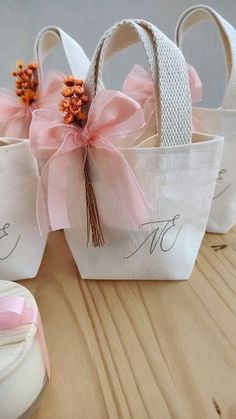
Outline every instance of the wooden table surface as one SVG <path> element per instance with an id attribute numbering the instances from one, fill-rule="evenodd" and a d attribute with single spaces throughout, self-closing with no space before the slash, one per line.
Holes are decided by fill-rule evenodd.
<path id="1" fill-rule="evenodd" d="M 42 265 L 37 280 L 25 280 L 20 282 L 33 292 L 40 308 L 52 366 L 52 378 L 32 419 L 107 419 L 125 418 L 144 419 L 148 418 L 163 419 L 236 419 L 236 358 L 235 354 L 236 340 L 236 229 L 225 235 L 206 234 L 191 280 L 179 282 L 150 281 L 91 281 L 81 280 L 62 233 L 58 232 L 50 236 Z"/>

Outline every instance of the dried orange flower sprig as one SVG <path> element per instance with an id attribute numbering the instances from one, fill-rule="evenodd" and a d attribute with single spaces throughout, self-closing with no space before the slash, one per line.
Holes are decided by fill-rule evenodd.
<path id="1" fill-rule="evenodd" d="M 62 92 L 63 99 L 59 103 L 59 108 L 64 114 L 64 121 L 67 125 L 73 123 L 82 128 L 86 125 L 88 113 L 86 104 L 88 104 L 89 98 L 85 93 L 85 84 L 83 80 L 79 80 L 72 76 L 67 76 L 64 80 L 65 87 Z M 92 237 L 92 245 L 95 247 L 101 247 L 105 243 L 100 220 L 96 198 L 90 174 L 90 168 L 88 158 L 88 154 L 87 152 L 84 164 L 84 177 L 85 181 L 86 203 L 87 227 L 87 245 L 90 240 L 90 232 Z"/>
<path id="2" fill-rule="evenodd" d="M 75 123 L 80 126 L 84 126 L 87 120 L 87 113 L 84 109 L 84 107 L 88 102 L 89 98 L 85 93 L 85 84 L 83 80 L 79 80 L 72 76 L 67 76 L 64 80 L 65 87 L 62 92 L 63 98 L 59 104 L 59 108 L 64 114 L 64 121 L 66 124 Z"/>
<path id="3" fill-rule="evenodd" d="M 37 90 L 38 86 L 37 75 L 38 64 L 33 62 L 29 63 L 24 67 L 24 61 L 17 61 L 17 69 L 12 72 L 12 76 L 16 77 L 16 95 L 19 96 L 23 103 L 31 105 L 37 98 Z"/>

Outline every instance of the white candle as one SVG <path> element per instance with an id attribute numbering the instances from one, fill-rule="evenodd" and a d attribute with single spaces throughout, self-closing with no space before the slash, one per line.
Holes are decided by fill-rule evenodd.
<path id="1" fill-rule="evenodd" d="M 33 408 L 38 400 L 47 381 L 47 373 L 41 345 L 37 332 L 37 327 L 33 324 L 25 324 L 12 329 L 0 330 L 0 418 L 5 419 L 15 419 L 30 414 Z M 25 288 L 16 283 L 0 280 L 0 297 L 14 295 L 24 297 L 27 307 L 31 307 L 37 309 L 36 303 L 31 293 Z"/>

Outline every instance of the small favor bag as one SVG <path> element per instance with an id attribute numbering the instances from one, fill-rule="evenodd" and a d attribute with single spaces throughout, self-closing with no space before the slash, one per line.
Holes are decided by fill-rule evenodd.
<path id="1" fill-rule="evenodd" d="M 74 124 L 68 126 L 66 122 L 75 122 L 77 114 L 67 112 L 63 120 L 60 114 L 39 110 L 34 112 L 30 135 L 34 152 L 37 157 L 47 156 L 46 145 L 50 145 L 52 154 L 43 170 L 39 186 L 37 205 L 39 224 L 42 232 L 64 228 L 67 241 L 80 272 L 82 278 L 103 279 L 186 279 L 190 276 L 206 226 L 223 146 L 223 138 L 206 135 L 191 136 L 191 101 L 187 71 L 183 54 L 166 36 L 150 23 L 143 21 L 125 20 L 117 24 L 104 34 L 97 48 L 88 75 L 86 85 L 91 104 L 86 118 L 83 110 L 79 109 L 81 126 Z M 142 42 L 149 62 L 154 84 L 154 129 L 152 133 L 147 128 L 144 112 L 139 103 L 122 92 L 104 89 L 102 78 L 104 60 L 138 41 Z M 77 92 L 77 85 L 83 89 L 81 81 L 69 79 L 73 85 L 70 91 Z M 73 92 L 70 104 L 77 100 Z M 88 97 L 83 97 L 85 105 Z M 149 137 L 142 138 L 148 132 Z"/>
<path id="2" fill-rule="evenodd" d="M 15 280 L 35 277 L 40 266 L 46 243 L 47 235 L 41 237 L 38 227 L 36 212 L 36 200 L 39 176 L 37 161 L 32 154 L 29 139 L 29 129 L 33 110 L 37 107 L 52 108 L 57 109 L 64 78 L 63 74 L 53 72 L 47 79 L 40 78 L 40 69 L 35 67 L 31 72 L 34 72 L 35 80 L 40 79 L 39 88 L 39 96 L 35 102 L 25 104 L 20 98 L 3 89 L 0 93 L 0 129 L 2 137 L 0 139 L 0 193 L 2 197 L 0 208 L 0 279 Z M 79 73 L 79 67 L 74 64 L 74 55 L 78 54 L 77 63 L 81 60 L 82 75 L 84 75 L 89 62 L 80 46 L 71 38 L 57 27 L 50 27 L 42 30 L 39 34 L 35 44 L 36 58 L 41 65 L 48 52 L 59 42 L 61 42 L 74 71 Z"/>
<path id="3" fill-rule="evenodd" d="M 0 279 L 15 280 L 35 277 L 40 266 L 46 242 L 46 237 L 41 237 L 38 228 L 36 214 L 36 195 L 39 176 L 37 162 L 32 156 L 29 140 L 14 139 L 5 137 L 0 140 L 0 193 L 2 197 L 0 208 L 0 218 L 1 222 L 0 229 Z"/>
<path id="4" fill-rule="evenodd" d="M 180 18 L 176 30 L 176 41 L 178 46 L 181 46 L 184 36 L 192 26 L 201 22 L 208 21 L 213 22 L 219 31 L 224 46 L 228 69 L 228 78 L 226 91 L 222 106 L 218 109 L 214 109 L 197 107 L 193 109 L 193 114 L 195 122 L 195 128 L 201 131 L 224 136 L 225 140 L 223 154 L 219 172 L 217 178 L 216 185 L 207 227 L 207 232 L 222 233 L 226 233 L 233 227 L 236 222 L 236 167 L 235 163 L 236 149 L 236 31 L 230 24 L 211 8 L 207 6 L 199 5 L 186 10 Z"/>
<path id="5" fill-rule="evenodd" d="M 186 279 L 190 276 L 205 229 L 219 166 L 223 143 L 221 138 L 199 135 L 191 137 L 191 102 L 187 72 L 182 54 L 166 36 L 151 24 L 141 21 L 124 21 L 117 24 L 106 33 L 98 45 L 90 69 L 88 81 L 91 96 L 97 94 L 102 89 L 102 73 L 104 60 L 135 42 L 141 41 L 145 48 L 155 86 L 155 105 L 159 136 L 155 133 L 137 147 L 120 148 L 119 150 L 127 160 L 151 208 L 151 216 L 135 229 L 127 220 L 125 202 L 116 200 L 101 172 L 94 169 L 93 182 L 106 244 L 100 248 L 87 247 L 85 221 L 83 217 L 79 229 L 69 229 L 65 231 L 67 240 L 80 272 L 82 278 L 105 279 Z M 113 169 L 117 177 L 117 189 L 126 186 L 119 184 L 120 170 L 113 164 Z M 107 164 L 108 155 L 104 152 L 103 165 Z M 133 197 L 127 194 L 126 199 L 131 201 Z M 94 156 L 94 166 L 98 165 Z M 101 151 L 97 150 L 99 160 Z M 112 141 L 112 137 L 107 139 Z"/>

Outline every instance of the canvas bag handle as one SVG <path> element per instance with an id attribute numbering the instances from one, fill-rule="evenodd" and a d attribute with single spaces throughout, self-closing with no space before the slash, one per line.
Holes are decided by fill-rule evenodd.
<path id="1" fill-rule="evenodd" d="M 63 48 L 71 71 L 74 76 L 80 78 L 85 79 L 90 65 L 90 62 L 81 46 L 77 42 L 61 29 L 56 26 L 47 26 L 42 29 L 38 34 L 36 38 L 34 49 L 34 53 L 35 59 L 39 64 L 39 79 L 41 79 L 43 74 L 42 68 L 44 61 L 52 49 L 54 49 L 57 45 L 61 43 Z"/>
<path id="2" fill-rule="evenodd" d="M 188 30 L 196 24 L 206 21 L 212 22 L 218 28 L 223 44 L 226 56 L 228 75 L 228 80 L 225 95 L 223 101 L 222 108 L 227 109 L 236 109 L 236 31 L 231 24 L 224 19 L 213 9 L 204 5 L 200 5 L 191 7 L 184 12 L 179 19 L 178 23 L 177 23 L 175 35 L 176 43 L 180 48 L 185 35 Z"/>
<path id="3" fill-rule="evenodd" d="M 104 64 L 107 59 L 133 44 L 140 42 L 143 44 L 148 60 L 155 87 L 155 111 L 160 138 L 162 146 L 168 146 L 186 144 L 191 143 L 191 101 L 187 71 L 184 57 L 182 53 L 173 42 L 169 40 L 166 36 L 153 25 L 143 20 L 123 20 L 112 27 L 103 35 L 95 51 L 88 74 L 87 81 L 87 87 L 92 98 L 103 88 L 102 76 Z"/>

